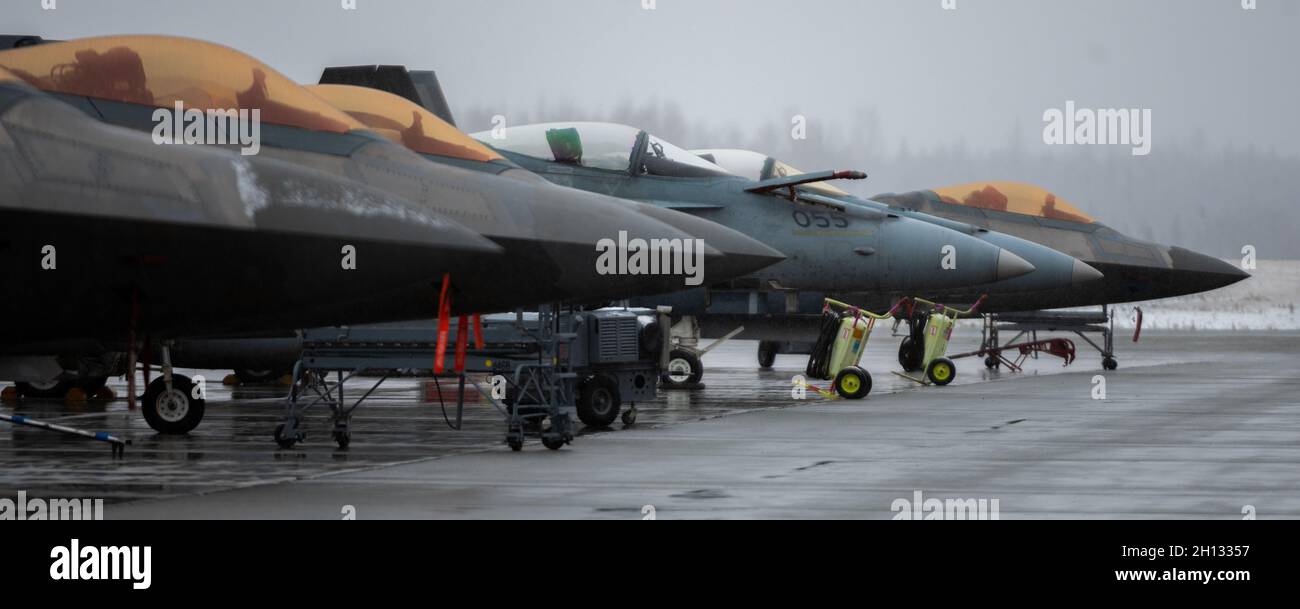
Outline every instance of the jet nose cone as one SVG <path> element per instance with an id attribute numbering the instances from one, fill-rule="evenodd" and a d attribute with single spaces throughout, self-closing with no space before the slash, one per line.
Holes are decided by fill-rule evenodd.
<path id="1" fill-rule="evenodd" d="M 1196 287 L 1198 292 L 1214 289 L 1233 284 L 1250 277 L 1250 274 L 1223 260 L 1179 247 L 1169 247 L 1169 253 L 1173 269 L 1180 272 L 1190 284 L 1186 287 Z"/>
<path id="2" fill-rule="evenodd" d="M 1034 271 L 1035 267 L 1023 258 L 1005 249 L 1001 249 L 997 262 L 996 279 L 1000 281 L 1025 275 Z"/>
<path id="3" fill-rule="evenodd" d="M 1071 279 L 1073 284 L 1079 284 L 1104 278 L 1104 274 L 1081 260 L 1075 259 L 1072 266 Z"/>

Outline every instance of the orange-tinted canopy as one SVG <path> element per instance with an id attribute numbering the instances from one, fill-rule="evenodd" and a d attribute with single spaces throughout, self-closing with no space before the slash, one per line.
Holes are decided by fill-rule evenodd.
<path id="1" fill-rule="evenodd" d="M 345 112 L 372 130 L 416 152 L 483 162 L 501 159 L 501 156 L 419 105 L 399 96 L 371 88 L 345 85 L 307 85 L 307 89 L 337 108 Z"/>
<path id="2" fill-rule="evenodd" d="M 261 122 L 339 133 L 365 128 L 360 123 L 328 104 L 267 65 L 243 53 L 218 44 L 184 38 L 161 36 L 109 36 L 35 45 L 0 52 L 0 66 L 37 88 L 50 92 L 168 108 L 180 100 L 186 110 L 260 110 Z"/>
<path id="3" fill-rule="evenodd" d="M 1042 188 L 1026 184 L 1010 182 L 982 182 L 949 187 L 932 189 L 940 199 L 947 203 L 992 210 L 1003 211 L 1072 222 L 1092 223 L 1096 221 L 1072 205 L 1058 198 L 1052 193 Z"/>

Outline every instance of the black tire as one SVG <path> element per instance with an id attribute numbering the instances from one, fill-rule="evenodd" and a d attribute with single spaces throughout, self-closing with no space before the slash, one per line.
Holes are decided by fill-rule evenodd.
<path id="1" fill-rule="evenodd" d="M 865 369 L 855 366 L 851 366 L 843 369 L 837 374 L 834 383 L 837 392 L 842 398 L 856 400 L 864 398 L 870 393 L 872 386 L 872 377 Z"/>
<path id="2" fill-rule="evenodd" d="M 984 361 L 985 367 L 991 370 L 1000 367 L 1001 363 L 999 359 L 993 356 L 987 356 Z"/>
<path id="3" fill-rule="evenodd" d="M 694 353 L 681 349 L 675 349 L 670 352 L 669 369 L 664 371 L 661 380 L 670 387 L 681 387 L 699 383 L 703 374 L 703 368 L 701 360 Z"/>
<path id="4" fill-rule="evenodd" d="M 630 426 L 635 424 L 637 419 L 637 410 L 635 406 L 623 412 L 621 416 L 621 420 L 625 426 Z"/>
<path id="5" fill-rule="evenodd" d="M 760 368 L 765 369 L 769 369 L 774 366 L 775 358 L 779 351 L 779 343 L 772 341 L 761 341 L 758 346 L 758 351 L 757 355 Z"/>
<path id="6" fill-rule="evenodd" d="M 162 434 L 186 434 L 196 428 L 203 419 L 205 410 L 205 400 L 194 398 L 192 394 L 194 387 L 192 380 L 183 375 L 172 374 L 172 390 L 168 393 L 164 378 L 160 376 L 150 383 L 143 397 L 142 412 L 146 421 L 150 427 Z"/>
<path id="7" fill-rule="evenodd" d="M 924 354 L 922 348 L 916 344 L 912 337 L 908 336 L 901 341 L 898 355 L 899 363 L 903 370 L 909 372 L 914 372 L 920 370 L 922 361 Z"/>
<path id="8" fill-rule="evenodd" d="M 522 451 L 523 447 L 523 439 L 511 438 L 507 439 L 507 443 L 510 448 L 513 452 L 518 452 Z"/>
<path id="9" fill-rule="evenodd" d="M 621 396 L 616 381 L 604 375 L 596 375 L 587 379 L 583 384 L 580 390 L 576 406 L 578 418 L 587 426 L 601 428 L 610 426 L 617 420 L 621 407 Z"/>
<path id="10" fill-rule="evenodd" d="M 347 449 L 350 445 L 351 438 L 350 433 L 344 432 L 333 432 L 333 438 L 340 449 Z"/>
<path id="11" fill-rule="evenodd" d="M 660 325 L 657 321 L 648 324 L 640 329 L 639 334 L 639 346 L 642 356 L 648 359 L 658 359 L 662 345 L 663 333 Z"/>
<path id="12" fill-rule="evenodd" d="M 557 451 L 561 449 L 567 442 L 560 437 L 552 438 L 544 436 L 541 441 L 545 447 L 550 450 Z"/>
<path id="13" fill-rule="evenodd" d="M 297 443 L 298 439 L 295 437 L 291 438 L 284 435 L 284 424 L 282 423 L 277 425 L 274 431 L 274 440 L 280 448 L 287 449 L 292 448 Z"/>
<path id="14" fill-rule="evenodd" d="M 956 375 L 956 367 L 954 362 L 947 358 L 937 358 L 929 364 L 926 371 L 926 375 L 930 382 L 937 386 L 945 386 L 952 382 Z"/>
<path id="15" fill-rule="evenodd" d="M 19 382 L 15 383 L 15 389 L 21 397 L 48 399 L 61 399 L 65 397 L 68 391 L 74 387 L 74 382 L 60 378 L 43 383 L 39 383 Z"/>
<path id="16" fill-rule="evenodd" d="M 1117 370 L 1118 366 L 1118 363 L 1116 359 L 1109 357 L 1103 359 L 1102 365 L 1104 370 L 1111 371 Z"/>

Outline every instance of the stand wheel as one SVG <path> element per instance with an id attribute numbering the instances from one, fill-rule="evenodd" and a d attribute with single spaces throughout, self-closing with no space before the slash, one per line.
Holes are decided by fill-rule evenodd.
<path id="1" fill-rule="evenodd" d="M 285 425 L 282 423 L 277 425 L 274 431 L 274 440 L 280 448 L 287 449 L 291 448 L 298 442 L 299 438 L 286 436 L 284 432 Z"/>
<path id="2" fill-rule="evenodd" d="M 560 450 L 567 442 L 561 437 L 553 437 L 543 436 L 542 441 L 543 445 L 548 449 L 555 451 Z"/>
<path id="3" fill-rule="evenodd" d="M 618 417 L 621 406 L 621 398 L 617 383 L 606 375 L 595 375 L 586 380 L 580 390 L 576 406 L 578 418 L 587 426 L 601 428 L 610 426 Z"/>
<path id="4" fill-rule="evenodd" d="M 855 400 L 865 398 L 872 388 L 872 380 L 870 375 L 865 369 L 854 366 L 850 366 L 841 370 L 837 375 L 834 382 L 837 393 L 843 398 Z"/>
<path id="5" fill-rule="evenodd" d="M 919 345 L 909 336 L 903 338 L 900 344 L 898 356 L 899 363 L 903 370 L 909 372 L 914 372 L 921 369 L 921 362 L 923 354 Z"/>
<path id="6" fill-rule="evenodd" d="M 340 449 L 345 449 L 349 447 L 351 438 L 349 432 L 343 431 L 335 431 L 332 435 L 334 440 Z"/>
<path id="7" fill-rule="evenodd" d="M 773 367 L 776 356 L 779 350 L 779 344 L 772 341 L 761 341 L 758 346 L 757 357 L 760 368 L 765 369 L 769 369 Z"/>
<path id="8" fill-rule="evenodd" d="M 949 385 L 955 377 L 956 371 L 954 362 L 947 358 L 937 358 L 930 363 L 925 375 L 934 385 L 941 386 Z"/>
<path id="9" fill-rule="evenodd" d="M 993 356 L 989 356 L 984 359 L 984 364 L 988 369 L 992 370 L 998 368 L 1001 364 L 1000 360 Z"/>
<path id="10" fill-rule="evenodd" d="M 1110 371 L 1115 371 L 1118 367 L 1118 363 L 1116 359 L 1112 357 L 1107 357 L 1103 359 L 1102 365 L 1105 370 Z"/>
<path id="11" fill-rule="evenodd" d="M 522 438 L 515 438 L 507 438 L 507 443 L 510 448 L 513 452 L 518 452 L 522 451 L 523 447 L 523 442 Z"/>
<path id="12" fill-rule="evenodd" d="M 186 434 L 198 426 L 204 417 L 205 407 L 205 400 L 193 397 L 194 386 L 192 380 L 183 375 L 172 374 L 171 390 L 167 389 L 165 378 L 161 376 L 151 382 L 145 392 L 142 401 L 142 413 L 149 426 L 160 433 L 167 434 Z"/>
<path id="13" fill-rule="evenodd" d="M 625 426 L 629 426 L 634 425 L 637 419 L 637 410 L 634 406 L 621 414 L 621 420 Z"/>
<path id="14" fill-rule="evenodd" d="M 703 369 L 701 360 L 694 353 L 681 349 L 675 349 L 671 351 L 667 370 L 663 373 L 662 380 L 671 387 L 679 387 L 697 384 L 702 379 Z"/>

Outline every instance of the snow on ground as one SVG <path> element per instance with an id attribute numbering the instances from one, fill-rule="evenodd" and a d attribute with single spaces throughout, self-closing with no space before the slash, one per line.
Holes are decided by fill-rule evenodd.
<path id="1" fill-rule="evenodd" d="M 1165 330 L 1300 330 L 1300 314 L 1296 306 L 1300 301 L 1300 260 L 1274 260 L 1257 262 L 1257 268 L 1251 271 L 1252 277 L 1233 285 L 1209 292 L 1137 304 L 1144 312 L 1143 329 Z M 1131 313 L 1133 305 L 1120 305 L 1116 322 L 1117 326 L 1129 328 L 1134 326 Z M 1239 260 L 1227 260 L 1239 264 Z"/>
<path id="2" fill-rule="evenodd" d="M 1252 277 L 1233 285 L 1210 292 L 1154 301 L 1117 305 L 1116 328 L 1132 329 L 1135 325 L 1133 311 L 1136 305 L 1144 311 L 1143 330 L 1199 331 L 1238 330 L 1266 331 L 1271 330 L 1300 330 L 1300 312 L 1296 309 L 1300 301 L 1300 260 L 1257 261 L 1257 268 L 1249 271 Z M 977 328 L 981 322 L 968 320 L 961 323 Z M 1239 264 L 1240 260 L 1228 260 L 1228 263 Z M 1077 310 L 1097 310 L 1093 307 Z"/>

